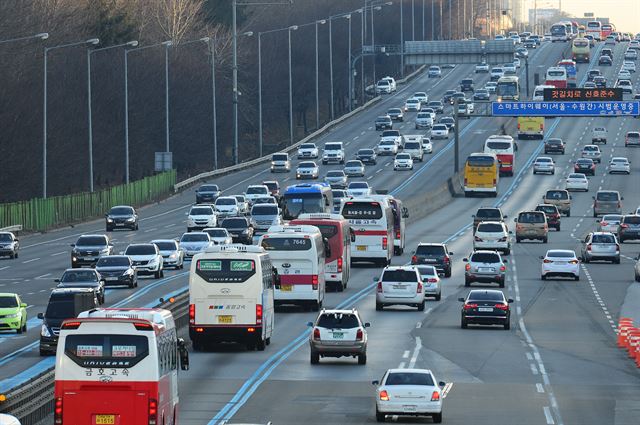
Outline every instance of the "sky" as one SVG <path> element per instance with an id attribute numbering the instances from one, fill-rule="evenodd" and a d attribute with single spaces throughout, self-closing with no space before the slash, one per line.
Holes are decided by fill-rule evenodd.
<path id="1" fill-rule="evenodd" d="M 640 0 L 561 0 L 563 12 L 564 11 L 578 17 L 583 17 L 585 12 L 593 12 L 596 16 L 605 17 L 609 17 L 611 22 L 615 25 L 618 30 L 626 32 L 640 33 Z M 552 7 L 557 9 L 559 0 L 537 0 L 538 8 Z M 528 0 L 529 7 L 533 8 L 533 0 Z"/>

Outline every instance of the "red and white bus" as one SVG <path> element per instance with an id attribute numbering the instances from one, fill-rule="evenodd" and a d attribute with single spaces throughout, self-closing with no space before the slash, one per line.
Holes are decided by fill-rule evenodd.
<path id="1" fill-rule="evenodd" d="M 317 227 L 320 231 L 323 237 L 327 240 L 330 247 L 331 254 L 325 258 L 325 279 L 327 284 L 335 284 L 338 291 L 342 291 L 347 288 L 348 282 L 350 276 L 351 242 L 355 240 L 355 236 L 348 221 L 338 214 L 318 213 L 312 214 L 300 214 L 298 218 L 291 221 L 289 224 L 294 226 L 301 225 L 309 225 Z"/>
<path id="2" fill-rule="evenodd" d="M 567 88 L 568 81 L 567 72 L 566 68 L 559 66 L 547 68 L 546 76 L 546 80 L 545 84 L 553 86 L 556 88 Z"/>
<path id="3" fill-rule="evenodd" d="M 611 35 L 611 33 L 616 31 L 615 26 L 612 24 L 602 24 L 601 28 L 602 40 L 605 40 L 607 36 Z"/>
<path id="4" fill-rule="evenodd" d="M 348 220 L 355 233 L 355 240 L 351 246 L 351 262 L 373 262 L 385 266 L 390 264 L 393 253 L 394 227 L 394 218 L 393 211 L 388 202 L 377 200 L 370 197 L 364 198 L 354 198 L 344 202 L 342 206 L 341 215 Z"/>
<path id="5" fill-rule="evenodd" d="M 601 21 L 597 20 L 593 20 L 595 21 L 588 21 L 586 27 L 586 31 L 585 35 L 591 35 L 596 41 L 600 41 L 603 40 L 602 33 L 602 25 Z"/>
<path id="6" fill-rule="evenodd" d="M 495 154 L 500 162 L 499 171 L 501 176 L 502 175 L 514 176 L 515 160 L 515 154 L 516 146 L 513 137 L 506 135 L 491 135 L 485 142 L 484 149 L 484 153 L 491 153 Z"/>
<path id="7" fill-rule="evenodd" d="M 378 190 L 376 195 L 369 195 L 372 199 L 384 202 L 388 204 L 391 207 L 393 215 L 393 255 L 402 255 L 404 251 L 406 240 L 405 229 L 406 231 L 406 220 L 409 216 L 408 209 L 402 206 L 402 201 L 387 194 L 387 191 L 383 190 Z"/>
<path id="8" fill-rule="evenodd" d="M 170 311 L 162 309 L 94 309 L 82 313 L 76 318 L 64 321 L 60 330 L 55 369 L 55 400 L 54 421 L 56 425 L 90 424 L 95 425 L 121 425 L 130 424 L 159 425 L 177 424 L 178 406 L 178 367 L 186 371 L 189 367 L 188 354 L 183 339 L 177 338 L 175 323 Z"/>

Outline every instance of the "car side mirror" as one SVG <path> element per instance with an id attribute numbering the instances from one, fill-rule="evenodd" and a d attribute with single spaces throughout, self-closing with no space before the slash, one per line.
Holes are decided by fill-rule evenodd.
<path id="1" fill-rule="evenodd" d="M 183 338 L 179 338 L 178 337 L 177 342 L 178 351 L 180 359 L 180 364 L 181 370 L 189 370 L 189 356 L 184 339 Z"/>
<path id="2" fill-rule="evenodd" d="M 71 247 L 75 247 L 75 244 L 70 244 Z"/>
<path id="3" fill-rule="evenodd" d="M 468 258 L 463 258 L 462 262 L 463 261 L 464 262 L 468 262 L 469 261 Z"/>
<path id="4" fill-rule="evenodd" d="M 447 384 L 443 381 L 441 381 L 437 384 L 441 387 L 445 387 L 446 385 Z"/>
<path id="5" fill-rule="evenodd" d="M 273 280 L 273 284 L 277 286 L 279 286 L 281 283 L 281 278 L 276 268 L 274 267 L 272 268 Z"/>
<path id="6" fill-rule="evenodd" d="M 452 256 L 455 254 L 452 252 L 448 252 L 448 255 Z"/>
<path id="7" fill-rule="evenodd" d="M 107 213 L 105 213 L 105 217 L 108 217 L 109 214 Z"/>
<path id="8" fill-rule="evenodd" d="M 309 321 L 311 322 L 307 322 L 307 326 L 309 327 L 313 327 L 313 322 Z"/>
<path id="9" fill-rule="evenodd" d="M 514 218 L 513 221 L 516 222 L 517 222 L 517 218 Z"/>
<path id="10" fill-rule="evenodd" d="M 463 297 L 459 297 L 458 300 L 460 302 L 465 302 L 465 299 Z"/>
<path id="11" fill-rule="evenodd" d="M 20 306 L 21 308 L 25 308 L 27 307 L 27 303 L 21 303 Z"/>
<path id="12" fill-rule="evenodd" d="M 543 260 L 544 258 L 544 256 L 539 256 L 539 259 Z"/>
<path id="13" fill-rule="evenodd" d="M 379 381 L 378 380 L 374 380 L 373 382 L 372 380 L 372 385 L 377 385 L 375 386 L 379 385 Z"/>
<path id="14" fill-rule="evenodd" d="M 508 215 L 503 215 L 503 219 L 504 219 L 508 218 Z"/>
<path id="15" fill-rule="evenodd" d="M 621 197 L 621 200 L 624 200 L 624 197 Z"/>
<path id="16" fill-rule="evenodd" d="M 60 279 L 54 279 L 55 284 L 56 283 L 59 283 L 60 281 Z"/>
<path id="17" fill-rule="evenodd" d="M 595 200 L 595 196 L 592 196 L 592 199 Z"/>
<path id="18" fill-rule="evenodd" d="M 503 259 L 503 262 L 508 264 L 508 259 Z"/>
<path id="19" fill-rule="evenodd" d="M 509 303 L 513 303 L 515 301 L 511 298 L 510 298 L 506 301 Z"/>
<path id="20" fill-rule="evenodd" d="M 44 319 L 44 314 L 42 313 L 38 313 L 37 316 L 38 319 Z"/>
<path id="21" fill-rule="evenodd" d="M 365 324 L 364 322 L 364 327 L 367 328 L 371 326 L 372 325 L 368 322 L 366 322 Z"/>
<path id="22" fill-rule="evenodd" d="M 373 276 L 372 279 L 373 282 L 377 282 L 378 280 L 379 279 L 375 276 Z"/>

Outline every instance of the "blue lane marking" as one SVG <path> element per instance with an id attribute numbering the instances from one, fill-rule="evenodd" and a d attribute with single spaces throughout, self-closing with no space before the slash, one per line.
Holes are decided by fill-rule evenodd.
<path id="1" fill-rule="evenodd" d="M 55 365 L 55 357 L 50 357 L 41 361 L 35 365 L 12 377 L 0 381 L 0 393 L 5 393 L 14 388 L 30 380 L 34 377 L 43 373 Z"/>

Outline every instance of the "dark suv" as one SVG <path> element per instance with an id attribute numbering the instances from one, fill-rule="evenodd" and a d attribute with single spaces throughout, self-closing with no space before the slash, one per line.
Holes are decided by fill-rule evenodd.
<path id="1" fill-rule="evenodd" d="M 629 240 L 635 240 L 640 239 L 640 215 L 624 215 L 620 223 L 618 234 L 618 239 L 620 243 L 624 243 L 624 241 Z"/>
<path id="2" fill-rule="evenodd" d="M 218 185 L 212 184 L 202 184 L 196 191 L 196 203 L 214 203 L 216 199 L 220 196 L 221 192 Z"/>
<path id="3" fill-rule="evenodd" d="M 113 252 L 113 246 L 107 235 L 82 235 L 77 240 L 75 244 L 71 244 L 72 249 L 71 254 L 71 264 L 73 268 L 85 266 L 89 266 L 93 267 L 101 256 L 111 255 Z"/>
<path id="4" fill-rule="evenodd" d="M 412 256 L 411 264 L 425 264 L 434 266 L 439 273 L 443 273 L 445 277 L 450 277 L 452 268 L 451 261 L 452 252 L 449 252 L 447 247 L 445 244 L 437 243 L 420 243 Z"/>
<path id="5" fill-rule="evenodd" d="M 556 205 L 546 204 L 540 204 L 536 206 L 535 211 L 540 211 L 545 213 L 547 221 L 548 227 L 554 227 L 556 231 L 560 231 L 561 225 L 561 215 Z"/>
<path id="6" fill-rule="evenodd" d="M 113 206 L 105 216 L 106 226 L 106 231 L 112 231 L 116 228 L 128 228 L 132 230 L 138 230 L 138 216 L 134 208 L 130 206 Z"/>
<path id="7" fill-rule="evenodd" d="M 476 214 L 472 215 L 473 219 L 473 231 L 475 234 L 478 224 L 484 221 L 493 221 L 504 222 L 507 217 L 508 216 L 503 214 L 500 208 L 490 207 L 480 207 L 476 212 Z"/>
<path id="8" fill-rule="evenodd" d="M 460 85 L 460 91 L 463 92 L 469 91 L 474 92 L 474 83 L 472 79 L 462 79 Z"/>
<path id="9" fill-rule="evenodd" d="M 254 229 L 247 217 L 233 217 L 224 219 L 219 227 L 225 228 L 232 237 L 234 243 L 252 244 L 253 241 Z"/>
<path id="10" fill-rule="evenodd" d="M 553 153 L 558 153 L 565 154 L 565 145 L 562 139 L 558 138 L 549 138 L 544 145 L 544 154 Z"/>

